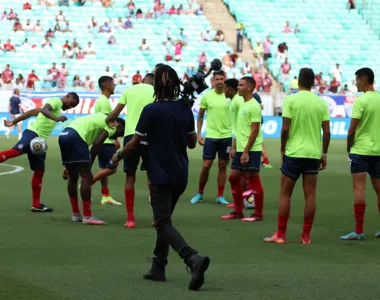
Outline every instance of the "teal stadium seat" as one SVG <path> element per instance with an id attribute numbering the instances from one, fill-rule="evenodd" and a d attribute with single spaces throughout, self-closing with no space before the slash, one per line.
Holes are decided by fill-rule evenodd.
<path id="1" fill-rule="evenodd" d="M 6 21 L 0 22 L 1 30 L 0 38 L 3 44 L 7 38 L 11 39 L 13 45 L 20 45 L 27 37 L 30 44 L 34 43 L 38 45 L 36 49 L 26 51 L 16 46 L 16 53 L 0 53 L 0 63 L 2 67 L 7 63 L 11 64 L 12 68 L 16 74 L 21 73 L 26 77 L 33 68 L 41 79 L 54 61 L 59 65 L 65 62 L 69 70 L 68 86 L 71 86 L 73 76 L 78 74 L 83 81 L 86 75 L 90 75 L 94 81 L 104 73 L 106 66 L 109 66 L 112 72 L 119 74 L 121 63 L 128 68 L 130 79 L 138 69 L 143 75 L 147 71 L 151 72 L 156 64 L 164 61 L 166 53 L 163 43 L 166 39 L 166 28 L 170 26 L 173 37 L 178 36 L 179 28 L 184 28 L 188 39 L 188 46 L 182 49 L 182 62 L 169 62 L 177 71 L 181 77 L 190 64 L 198 64 L 198 57 L 202 51 L 206 52 L 210 62 L 213 58 L 220 58 L 231 49 L 226 43 L 206 42 L 199 43 L 200 33 L 212 26 L 205 16 L 186 15 L 176 16 L 165 15 L 157 19 L 131 19 L 134 26 L 133 30 L 118 29 L 113 31 L 117 44 L 111 46 L 107 44 L 107 36 L 99 33 L 92 34 L 87 30 L 87 25 L 93 15 L 98 22 L 98 26 L 111 18 L 113 23 L 121 16 L 125 22 L 128 13 L 125 0 L 114 0 L 115 8 L 104 8 L 100 3 L 89 1 L 82 8 L 73 5 L 47 8 L 38 6 L 38 0 L 31 0 L 33 11 L 22 11 L 24 0 L 14 0 L 12 1 L 0 1 L 0 11 L 9 11 L 10 7 L 15 11 L 23 25 L 29 18 L 33 26 L 37 20 L 41 21 L 44 31 L 40 33 L 28 32 L 12 32 L 13 22 Z M 84 60 L 71 59 L 67 60 L 61 58 L 63 44 L 68 40 L 70 44 L 75 37 L 82 49 L 86 47 L 90 40 L 96 49 L 97 53 L 95 58 L 88 57 Z M 44 34 L 49 28 L 53 29 L 56 23 L 55 18 L 60 9 L 62 11 L 73 29 L 73 33 L 57 33 L 52 40 L 54 46 L 50 49 L 42 49 L 40 45 L 44 38 Z M 153 11 L 153 0 L 134 0 L 136 7 L 141 9 L 144 14 L 148 11 Z M 143 38 L 146 38 L 152 50 L 143 54 L 138 48 Z M 188 5 L 186 0 L 171 0 L 165 2 L 167 7 L 173 4 L 177 7 L 181 4 L 187 9 Z M 61 27 L 65 24 L 61 22 Z"/>
<path id="2" fill-rule="evenodd" d="M 354 73 L 359 68 L 367 66 L 373 69 L 378 78 L 380 78 L 380 58 L 379 54 L 380 42 L 380 0 L 366 0 L 366 8 L 351 11 L 347 11 L 347 0 L 338 0 L 292 1 L 291 6 L 289 1 L 279 0 L 223 0 L 236 19 L 244 23 L 246 36 L 255 46 L 257 40 L 263 41 L 268 34 L 273 41 L 272 52 L 273 57 L 269 62 L 270 69 L 276 76 L 280 67 L 280 62 L 275 59 L 278 44 L 285 41 L 289 48 L 288 58 L 292 66 L 291 77 L 297 74 L 300 68 L 307 66 L 313 68 L 316 73 L 322 71 L 326 76 L 335 63 L 340 63 L 343 75 L 342 79 L 343 83 L 347 83 L 354 79 Z M 289 21 L 293 31 L 296 24 L 299 24 L 301 33 L 295 35 L 281 33 L 286 21 Z M 372 13 L 372 29 L 368 24 Z M 363 1 L 354 1 L 358 3 Z"/>

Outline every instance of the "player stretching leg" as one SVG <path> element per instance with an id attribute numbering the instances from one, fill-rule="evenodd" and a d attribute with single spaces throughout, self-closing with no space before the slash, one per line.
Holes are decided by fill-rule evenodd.
<path id="1" fill-rule="evenodd" d="M 328 106 L 326 102 L 314 94 L 311 89 L 314 84 L 314 73 L 312 69 L 306 68 L 300 69 L 299 80 L 300 92 L 286 97 L 283 104 L 283 122 L 281 134 L 281 149 L 282 165 L 281 169 L 282 173 L 280 195 L 278 214 L 278 231 L 271 237 L 265 238 L 263 242 L 282 244 L 286 243 L 286 231 L 290 210 L 290 201 L 296 182 L 302 173 L 303 189 L 305 197 L 305 202 L 303 232 L 301 236 L 301 242 L 304 244 L 311 244 L 310 233 L 314 219 L 316 208 L 316 192 L 318 171 L 326 169 L 328 148 L 330 141 L 330 127 Z M 323 131 L 323 154 L 321 155 L 322 146 L 321 143 L 321 127 Z"/>
<path id="2" fill-rule="evenodd" d="M 193 204 L 199 203 L 203 198 L 203 192 L 208 180 L 210 170 L 217 153 L 218 153 L 218 190 L 216 202 L 224 205 L 228 204 L 227 200 L 223 197 L 226 179 L 226 172 L 232 141 L 232 130 L 229 112 L 229 107 L 231 100 L 226 98 L 224 91 L 224 87 L 225 75 L 224 71 L 213 72 L 213 82 L 216 87 L 201 97 L 200 109 L 198 115 L 197 125 L 198 135 L 198 143 L 204 147 L 203 152 L 203 163 L 200 175 L 198 191 L 196 195 L 189 201 Z M 207 123 L 206 140 L 202 137 L 201 133 L 204 115 L 207 110 Z"/>
<path id="3" fill-rule="evenodd" d="M 109 204 L 110 205 L 121 205 L 121 203 L 114 200 L 110 195 L 108 184 L 108 177 L 116 173 L 117 167 L 112 162 L 112 157 L 120 146 L 117 139 L 113 140 L 108 138 L 102 145 L 100 151 L 98 155 L 99 167 L 101 169 L 98 173 L 94 175 L 93 180 L 93 184 L 100 180 L 101 184 L 101 192 L 102 196 L 101 203 L 103 205 Z M 109 100 L 110 96 L 114 94 L 115 87 L 114 82 L 112 77 L 106 76 L 101 76 L 98 81 L 99 88 L 101 89 L 102 95 L 96 100 L 95 109 L 95 113 L 101 112 L 107 114 L 112 113 L 112 108 Z"/>
<path id="4" fill-rule="evenodd" d="M 42 109 L 35 109 L 25 113 L 6 124 L 9 126 L 13 126 L 22 121 L 32 116 L 37 116 L 37 120 L 24 131 L 20 140 L 13 148 L 2 152 L 0 152 L 0 163 L 2 163 L 9 159 L 19 156 L 23 154 L 27 154 L 31 170 L 34 171 L 31 184 L 32 190 L 32 212 L 51 212 L 54 210 L 46 206 L 40 202 L 40 198 L 42 187 L 42 182 L 45 170 L 45 165 L 46 153 L 39 155 L 35 155 L 31 152 L 30 143 L 35 137 L 41 137 L 46 139 L 51 133 L 55 127 L 57 122 L 63 122 L 68 119 L 64 116 L 60 116 L 62 110 L 66 110 L 77 106 L 79 102 L 79 96 L 75 93 L 69 93 L 62 98 L 52 98 L 48 100 Z"/>
<path id="5" fill-rule="evenodd" d="M 261 111 L 260 106 L 252 95 L 256 85 L 253 77 L 244 77 L 240 79 L 238 89 L 239 95 L 244 98 L 244 103 L 240 105 L 237 121 L 236 130 L 236 139 L 233 144 L 231 154 L 230 154 L 232 161 L 229 179 L 231 186 L 234 203 L 234 211 L 227 215 L 220 217 L 223 219 L 241 219 L 248 222 L 263 220 L 263 212 L 264 192 L 259 176 L 262 146 Z M 241 180 L 243 176 L 246 178 L 247 183 L 255 192 L 255 199 L 256 205 L 255 212 L 251 217 L 244 218 L 243 213 L 243 188 Z"/>
<path id="6" fill-rule="evenodd" d="M 354 210 L 356 225 L 354 231 L 340 238 L 343 240 L 359 240 L 364 239 L 364 232 L 363 228 L 366 205 L 365 194 L 367 172 L 370 176 L 372 185 L 376 193 L 378 206 L 380 213 L 380 141 L 378 133 L 380 126 L 380 95 L 374 90 L 374 74 L 372 70 L 368 68 L 364 68 L 356 71 L 356 83 L 359 92 L 364 92 L 364 95 L 355 100 L 352 113 L 352 118 L 347 138 L 347 151 L 349 155 L 354 192 Z M 376 232 L 375 236 L 380 238 L 380 232 Z"/>
<path id="7" fill-rule="evenodd" d="M 154 75 L 150 73 L 145 76 L 142 84 L 138 84 L 127 88 L 123 93 L 116 107 L 108 117 L 106 121 L 115 120 L 125 107 L 127 105 L 127 114 L 124 138 L 124 146 L 131 140 L 134 135 L 141 112 L 146 105 L 152 103 L 154 99 L 153 95 L 154 95 L 153 83 Z M 141 170 L 146 170 L 147 150 L 147 142 L 143 139 L 140 143 L 139 147 L 130 155 L 124 159 L 124 171 L 126 174 L 125 195 L 125 199 L 127 214 L 127 219 L 125 225 L 128 228 L 135 228 L 134 204 L 135 192 L 134 188 L 136 177 L 136 173 L 141 157 L 142 159 Z"/>
<path id="8" fill-rule="evenodd" d="M 115 121 L 105 123 L 107 115 L 103 113 L 96 113 L 91 115 L 78 118 L 71 123 L 59 136 L 59 144 L 61 152 L 62 162 L 66 169 L 69 175 L 67 188 L 72 209 L 72 222 L 82 222 L 83 224 L 104 225 L 105 222 L 92 216 L 91 205 L 91 193 L 93 177 L 91 170 L 92 165 L 96 157 L 99 152 L 104 141 L 108 138 L 115 139 L 123 135 L 125 123 L 124 120 L 119 118 Z M 81 177 L 81 182 L 80 191 L 83 207 L 83 218 L 80 211 L 78 200 L 78 187 L 77 187 L 79 176 Z M 91 153 L 88 149 L 92 144 Z"/>

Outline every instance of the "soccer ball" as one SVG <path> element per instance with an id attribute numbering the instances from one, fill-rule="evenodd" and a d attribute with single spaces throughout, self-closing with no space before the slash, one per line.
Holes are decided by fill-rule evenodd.
<path id="1" fill-rule="evenodd" d="M 47 150 L 47 143 L 45 139 L 40 137 L 36 137 L 30 142 L 30 146 L 32 153 L 36 155 L 40 155 L 44 154 Z"/>
<path id="2" fill-rule="evenodd" d="M 255 204 L 254 195 L 252 194 L 246 197 L 244 197 L 244 207 L 247 209 L 253 209 L 255 208 Z"/>

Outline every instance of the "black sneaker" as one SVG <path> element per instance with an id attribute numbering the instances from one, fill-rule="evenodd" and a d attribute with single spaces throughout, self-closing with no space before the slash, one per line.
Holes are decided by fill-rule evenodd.
<path id="1" fill-rule="evenodd" d="M 190 290 L 198 291 L 204 282 L 204 274 L 208 268 L 210 263 L 210 258 L 206 256 L 201 256 L 197 254 L 193 254 L 186 262 L 187 266 L 190 268 L 191 278 L 188 288 Z"/>
<path id="2" fill-rule="evenodd" d="M 48 207 L 43 204 L 41 204 L 40 207 L 37 208 L 33 207 L 31 208 L 31 212 L 53 212 L 53 209 Z"/>
<path id="3" fill-rule="evenodd" d="M 161 264 L 156 261 L 157 260 L 153 259 L 150 261 L 152 262 L 152 266 L 150 270 L 146 273 L 143 276 L 144 279 L 149 280 L 155 281 L 164 282 L 166 281 L 165 270 L 165 264 Z"/>

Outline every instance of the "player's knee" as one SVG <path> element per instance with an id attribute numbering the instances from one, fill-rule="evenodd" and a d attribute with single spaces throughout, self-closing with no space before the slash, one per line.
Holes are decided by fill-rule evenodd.
<path id="1" fill-rule="evenodd" d="M 225 160 L 219 160 L 218 163 L 218 168 L 224 170 L 227 168 L 227 161 Z"/>
<path id="2" fill-rule="evenodd" d="M 117 172 L 117 168 L 111 168 L 109 169 L 110 171 L 110 175 L 112 175 L 116 173 Z"/>
<path id="3" fill-rule="evenodd" d="M 212 161 L 210 160 L 204 160 L 202 166 L 203 170 L 208 170 L 206 171 L 210 170 L 210 169 L 212 165 Z"/>

